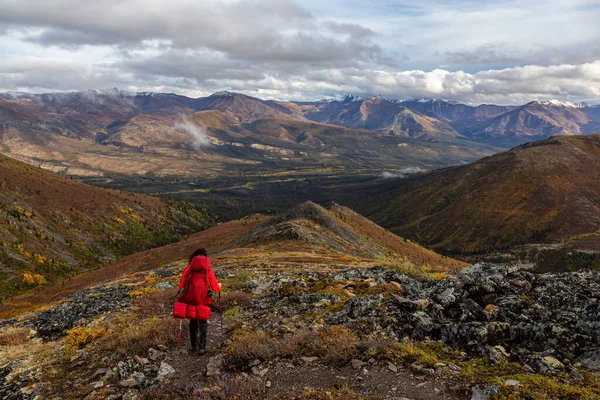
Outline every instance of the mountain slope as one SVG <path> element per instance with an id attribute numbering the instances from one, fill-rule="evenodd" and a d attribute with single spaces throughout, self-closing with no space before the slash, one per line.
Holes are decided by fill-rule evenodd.
<path id="1" fill-rule="evenodd" d="M 359 210 L 381 225 L 399 234 L 414 238 L 439 250 L 450 252 L 483 252 L 531 242 L 566 240 L 578 235 L 599 239 L 600 217 L 600 134 L 586 136 L 556 137 L 515 147 L 509 151 L 485 158 L 469 165 L 439 170 L 401 184 L 364 204 Z"/>
<path id="2" fill-rule="evenodd" d="M 307 109 L 305 115 L 309 120 L 355 128 L 371 130 L 402 136 L 417 138 L 452 138 L 460 136 L 450 125 L 435 118 L 429 117 L 407 109 L 400 103 L 379 97 L 375 97 L 368 99 L 357 99 L 349 96 L 342 101 L 332 101 L 316 104 L 315 109 Z"/>
<path id="3" fill-rule="evenodd" d="M 226 222 L 193 234 L 181 241 L 126 256 L 101 268 L 77 275 L 59 284 L 49 285 L 41 292 L 34 289 L 4 300 L 0 305 L 0 319 L 11 318 L 19 314 L 45 305 L 84 288 L 95 285 L 107 280 L 114 280 L 128 275 L 146 271 L 184 260 L 193 252 L 200 247 L 213 251 L 220 248 L 239 236 L 270 219 L 261 215 L 253 215 L 239 220 Z"/>
<path id="4" fill-rule="evenodd" d="M 568 135 L 589 134 L 597 131 L 597 121 L 592 107 L 576 106 L 570 103 L 550 102 L 539 102 L 535 101 L 465 129 L 465 134 L 475 140 L 504 145 L 523 143 L 528 141 L 544 139 L 554 135 Z"/>
<path id="5" fill-rule="evenodd" d="M 294 112 L 291 108 L 287 107 L 282 103 L 271 101 L 266 101 L 253 97 L 237 93 L 222 91 L 214 94 L 205 98 L 197 99 L 194 106 L 196 111 L 209 110 L 215 110 L 223 112 L 228 112 L 237 117 L 243 122 L 249 122 L 259 117 L 272 116 L 292 116 L 298 118 L 302 118 L 301 114 Z"/>
<path id="6" fill-rule="evenodd" d="M 167 203 L 156 198 L 130 193 L 98 188 L 65 178 L 4 156 L 0 156 L 0 242 L 3 246 L 0 250 L 0 295 L 7 295 L 47 281 L 56 281 L 81 271 L 95 268 L 118 257 L 181 239 L 185 235 L 199 230 L 213 223 L 211 217 L 183 203 Z"/>
<path id="7" fill-rule="evenodd" d="M 435 99 L 428 100 L 426 99 L 413 100 L 399 102 L 405 107 L 417 112 L 437 118 L 448 123 L 456 130 L 461 131 L 478 123 L 486 121 L 492 118 L 510 111 L 517 107 L 511 106 L 502 106 L 483 104 L 475 107 L 459 103 Z"/>
<path id="8" fill-rule="evenodd" d="M 268 261 L 286 264 L 301 263 L 313 264 L 342 263 L 365 263 L 372 264 L 385 259 L 404 259 L 418 268 L 426 268 L 441 272 L 467 265 L 458 261 L 443 257 L 414 243 L 405 240 L 389 232 L 348 208 L 332 203 L 323 207 L 307 201 L 288 212 L 257 227 L 233 241 L 216 255 L 225 259 L 242 258 L 249 253 L 254 254 L 269 254 Z"/>

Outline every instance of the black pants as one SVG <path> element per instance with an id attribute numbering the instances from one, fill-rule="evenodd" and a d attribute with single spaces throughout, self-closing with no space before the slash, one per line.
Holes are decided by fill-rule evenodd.
<path id="1" fill-rule="evenodd" d="M 206 349 L 206 342 L 208 325 L 207 321 L 194 320 L 190 320 L 189 328 L 190 332 L 191 345 L 193 350 L 198 349 L 198 335 L 199 333 L 199 347 L 202 351 Z"/>

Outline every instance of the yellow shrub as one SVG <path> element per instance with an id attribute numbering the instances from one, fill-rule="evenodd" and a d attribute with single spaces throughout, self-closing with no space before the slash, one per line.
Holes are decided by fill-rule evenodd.
<path id="1" fill-rule="evenodd" d="M 38 274 L 24 273 L 23 276 L 23 283 L 27 284 L 28 285 L 43 285 L 48 284 L 46 280 L 43 276 Z"/>
<path id="2" fill-rule="evenodd" d="M 70 352 L 84 347 L 88 344 L 102 337 L 106 336 L 108 330 L 104 327 L 85 327 L 81 326 L 73 329 L 68 332 L 65 344 L 65 351 Z"/>
<path id="3" fill-rule="evenodd" d="M 157 288 L 153 287 L 143 287 L 136 289 L 129 292 L 128 293 L 129 296 L 133 298 L 134 297 L 146 296 L 151 294 L 157 291 Z"/>

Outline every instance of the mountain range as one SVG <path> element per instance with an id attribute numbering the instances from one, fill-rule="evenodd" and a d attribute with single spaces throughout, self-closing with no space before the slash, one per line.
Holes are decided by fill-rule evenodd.
<path id="1" fill-rule="evenodd" d="M 555 135 L 591 134 L 600 128 L 600 107 L 564 102 L 531 102 L 522 106 L 468 105 L 440 100 L 415 100 L 395 101 L 378 96 L 366 99 L 348 96 L 344 99 L 313 102 L 267 101 L 237 93 L 219 92 L 207 97 L 195 98 L 163 93 L 133 93 L 111 89 L 102 91 L 41 94 L 7 93 L 0 95 L 0 152 L 44 168 L 74 176 L 136 175 L 187 176 L 213 177 L 235 173 L 240 170 L 268 173 L 299 168 L 319 173 L 335 168 L 347 171 L 393 172 L 411 166 L 430 169 L 473 161 L 514 145 Z"/>
<path id="2" fill-rule="evenodd" d="M 224 92 L 197 99 L 171 94 L 147 93 L 133 94 L 116 90 L 36 95 L 3 95 L 0 99 L 0 149 L 2 153 L 38 166 L 72 176 L 140 175 L 212 177 L 253 173 L 270 174 L 283 171 L 302 170 L 312 173 L 330 174 L 332 169 L 341 169 L 344 173 L 392 171 L 410 166 L 416 166 L 427 169 L 469 161 L 497 152 L 499 148 L 448 135 L 441 140 L 426 140 L 408 135 L 390 135 L 386 132 L 316 122 L 306 117 L 318 106 L 287 102 L 265 101 L 240 94 Z"/>

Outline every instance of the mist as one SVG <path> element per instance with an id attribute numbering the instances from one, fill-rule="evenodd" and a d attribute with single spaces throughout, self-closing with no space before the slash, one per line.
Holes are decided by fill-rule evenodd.
<path id="1" fill-rule="evenodd" d="M 204 129 L 188 119 L 184 115 L 181 122 L 177 122 L 174 127 L 175 130 L 183 130 L 191 136 L 193 140 L 193 147 L 197 150 L 210 145 L 210 141 Z"/>
<path id="2" fill-rule="evenodd" d="M 383 178 L 389 179 L 396 178 L 404 178 L 406 175 L 419 173 L 426 172 L 427 170 L 419 167 L 413 166 L 409 166 L 404 168 L 400 169 L 398 173 L 394 173 L 387 171 L 382 172 L 380 176 Z"/>

